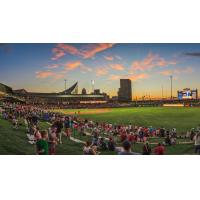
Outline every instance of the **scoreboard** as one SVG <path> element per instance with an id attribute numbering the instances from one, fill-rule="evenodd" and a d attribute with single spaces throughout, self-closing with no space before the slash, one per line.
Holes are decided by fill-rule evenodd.
<path id="1" fill-rule="evenodd" d="M 193 90 L 190 89 L 190 88 L 186 88 L 181 91 L 179 91 L 177 92 L 178 98 L 178 99 L 182 100 L 180 99 L 197 99 L 198 97 L 198 90 L 197 89 Z"/>

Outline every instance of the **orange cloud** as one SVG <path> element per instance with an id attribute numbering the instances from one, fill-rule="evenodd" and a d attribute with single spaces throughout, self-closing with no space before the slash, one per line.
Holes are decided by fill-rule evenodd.
<path id="1" fill-rule="evenodd" d="M 36 73 L 36 78 L 38 78 L 42 79 L 52 77 L 54 79 L 60 79 L 64 77 L 66 75 L 62 72 L 58 73 L 50 71 L 39 71 L 37 72 Z"/>
<path id="2" fill-rule="evenodd" d="M 111 68 L 117 70 L 122 71 L 126 68 L 122 65 L 120 64 L 111 64 L 111 66 L 110 64 Z"/>
<path id="3" fill-rule="evenodd" d="M 110 56 L 104 56 L 105 60 L 111 61 L 114 60 L 114 57 Z"/>
<path id="4" fill-rule="evenodd" d="M 94 57 L 98 52 L 101 52 L 112 47 L 115 44 L 109 43 L 100 43 L 98 44 L 89 44 L 84 46 L 80 49 L 77 48 L 72 45 L 66 44 L 57 44 L 55 48 L 52 49 L 54 55 L 52 59 L 52 60 L 56 60 L 62 57 L 67 53 L 69 54 L 81 56 L 81 57 L 85 58 L 85 59 Z"/>
<path id="5" fill-rule="evenodd" d="M 133 81 L 136 81 L 140 79 L 145 79 L 149 78 L 149 75 L 144 73 L 140 74 L 135 74 L 127 77 Z"/>
<path id="6" fill-rule="evenodd" d="M 180 69 L 169 70 L 165 70 L 160 72 L 160 74 L 167 76 L 175 74 L 180 74 L 184 73 L 187 74 L 191 74 L 193 72 L 193 68 L 189 67 Z"/>
<path id="7" fill-rule="evenodd" d="M 49 71 L 38 71 L 40 72 L 36 72 L 36 78 L 47 78 L 53 75 L 53 72 Z"/>
<path id="8" fill-rule="evenodd" d="M 77 68 L 83 64 L 79 61 L 74 61 L 72 62 L 68 62 L 65 66 L 65 70 L 73 70 Z"/>
<path id="9" fill-rule="evenodd" d="M 170 65 L 176 65 L 176 62 L 174 61 L 168 61 L 156 54 L 149 53 L 143 60 L 137 60 L 132 63 L 131 69 L 134 70 L 141 70 L 139 71 L 149 70 L 156 67 L 164 67 Z"/>
<path id="10" fill-rule="evenodd" d="M 96 71 L 96 75 L 98 76 L 102 76 L 108 74 L 108 70 L 105 68 L 97 68 Z"/>

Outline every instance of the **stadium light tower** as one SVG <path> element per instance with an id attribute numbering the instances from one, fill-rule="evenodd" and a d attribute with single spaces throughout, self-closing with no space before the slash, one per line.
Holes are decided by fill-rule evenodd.
<path id="1" fill-rule="evenodd" d="M 171 100 L 173 98 L 172 93 L 172 89 L 173 85 L 172 81 L 173 83 L 173 77 L 174 76 L 170 75 L 171 88 Z"/>
<path id="2" fill-rule="evenodd" d="M 65 84 L 65 95 L 66 93 L 66 82 L 67 80 L 66 79 L 64 80 Z"/>
<path id="3" fill-rule="evenodd" d="M 92 89 L 92 93 L 94 93 L 94 85 L 95 81 L 93 80 L 91 80 Z"/>

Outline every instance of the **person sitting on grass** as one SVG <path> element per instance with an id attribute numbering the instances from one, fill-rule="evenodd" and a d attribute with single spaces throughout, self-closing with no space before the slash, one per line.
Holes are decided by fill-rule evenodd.
<path id="1" fill-rule="evenodd" d="M 177 136 L 176 128 L 173 128 L 171 132 L 171 137 L 176 138 Z"/>
<path id="2" fill-rule="evenodd" d="M 42 138 L 36 142 L 36 154 L 39 155 L 48 155 L 49 153 L 48 143 L 47 141 L 48 135 L 47 131 L 41 131 L 41 134 Z"/>
<path id="3" fill-rule="evenodd" d="M 115 142 L 114 142 L 112 137 L 109 137 L 109 142 L 108 140 L 107 146 L 109 151 L 115 151 Z"/>
<path id="4" fill-rule="evenodd" d="M 16 117 L 14 115 L 12 121 L 13 125 L 13 129 L 18 129 L 20 127 L 18 125 L 18 121 Z"/>
<path id="5" fill-rule="evenodd" d="M 145 142 L 142 149 L 143 153 L 141 154 L 146 155 L 150 155 L 152 150 L 151 149 L 151 148 L 148 142 Z"/>
<path id="6" fill-rule="evenodd" d="M 100 139 L 99 137 L 98 145 L 99 149 L 104 150 L 108 149 L 107 148 L 106 142 L 105 141 L 103 137 L 101 137 Z"/>
<path id="7" fill-rule="evenodd" d="M 80 123 L 79 127 L 80 125 L 80 135 L 82 136 L 86 136 L 85 131 L 85 125 L 82 123 Z"/>
<path id="8" fill-rule="evenodd" d="M 41 133 L 40 132 L 39 127 L 33 126 L 34 135 L 35 141 L 37 141 L 41 139 L 42 137 Z"/>
<path id="9" fill-rule="evenodd" d="M 95 135 L 93 135 L 92 142 L 92 146 L 97 146 L 98 144 L 98 137 L 95 133 Z"/>
<path id="10" fill-rule="evenodd" d="M 176 144 L 176 137 L 171 137 L 170 140 L 171 140 L 171 144 L 174 145 Z"/>
<path id="11" fill-rule="evenodd" d="M 131 143 L 129 141 L 125 140 L 123 143 L 122 147 L 124 148 L 122 150 L 118 152 L 118 155 L 138 155 L 140 154 L 131 151 Z"/>
<path id="12" fill-rule="evenodd" d="M 132 131 L 129 135 L 128 133 L 128 140 L 132 145 L 134 142 L 134 138 L 135 140 L 134 135 Z"/>
<path id="13" fill-rule="evenodd" d="M 165 147 L 160 143 L 158 143 L 158 144 L 154 149 L 154 154 L 157 155 L 164 155 L 165 151 Z"/>
<path id="14" fill-rule="evenodd" d="M 86 141 L 84 146 L 83 149 L 83 154 L 86 155 L 90 155 L 91 147 L 91 143 L 88 141 Z"/>
<path id="15" fill-rule="evenodd" d="M 141 127 L 139 130 L 139 134 L 138 132 L 139 136 L 139 142 L 144 142 L 144 133 Z"/>
<path id="16" fill-rule="evenodd" d="M 86 155 L 97 155 L 101 153 L 97 151 L 97 146 L 92 146 L 90 142 L 88 141 L 87 140 L 83 148 L 83 154 Z"/>
<path id="17" fill-rule="evenodd" d="M 8 120 L 8 113 L 5 111 L 3 114 L 3 118 L 4 120 Z"/>
<path id="18" fill-rule="evenodd" d="M 120 134 L 120 141 L 123 142 L 127 139 L 127 135 L 125 131 L 122 131 Z"/>
<path id="19" fill-rule="evenodd" d="M 169 133 L 169 131 L 167 131 L 165 140 L 164 144 L 167 145 L 171 145 L 171 139 Z"/>

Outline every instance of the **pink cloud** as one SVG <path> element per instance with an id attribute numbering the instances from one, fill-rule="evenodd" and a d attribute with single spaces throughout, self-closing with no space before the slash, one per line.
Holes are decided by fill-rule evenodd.
<path id="1" fill-rule="evenodd" d="M 108 74 L 108 72 L 107 68 L 97 68 L 96 71 L 96 76 L 102 76 Z"/>
<path id="2" fill-rule="evenodd" d="M 40 72 L 36 72 L 36 78 L 47 78 L 53 75 L 53 72 L 51 71 L 38 71 Z"/>
<path id="3" fill-rule="evenodd" d="M 64 44 L 57 44 L 55 48 L 52 49 L 54 55 L 52 59 L 52 60 L 56 60 L 64 56 L 66 53 L 74 55 L 80 56 L 86 59 L 88 58 L 92 58 L 93 57 L 99 52 L 105 51 L 107 49 L 112 48 L 114 44 L 110 43 L 101 43 L 97 44 L 90 44 L 86 45 L 79 49 L 73 46 L 74 45 Z"/>
<path id="4" fill-rule="evenodd" d="M 91 44 L 87 45 L 82 49 L 80 51 L 80 56 L 81 54 L 83 58 L 90 58 L 96 55 L 96 53 L 101 52 L 112 47 L 113 47 L 114 44 L 110 43 L 101 43 L 97 44 Z"/>
<path id="5" fill-rule="evenodd" d="M 36 78 L 38 78 L 43 79 L 51 77 L 51 78 L 56 79 L 60 79 L 64 77 L 66 75 L 62 72 L 60 72 L 56 73 L 58 72 L 46 71 L 40 71 L 36 72 Z"/>
<path id="6" fill-rule="evenodd" d="M 156 67 L 163 67 L 171 65 L 176 65 L 176 61 L 168 61 L 156 54 L 149 53 L 143 60 L 137 60 L 132 63 L 131 69 L 135 71 L 138 70 L 140 71 L 149 70 Z"/>
<path id="7" fill-rule="evenodd" d="M 65 44 L 59 44 L 58 43 L 57 48 L 60 48 L 61 49 L 67 53 L 74 55 L 79 55 L 80 54 L 79 50 L 75 47 L 71 45 Z"/>
<path id="8" fill-rule="evenodd" d="M 53 48 L 52 51 L 54 55 L 53 54 L 52 60 L 57 60 L 64 56 L 65 54 L 65 53 L 62 49 L 55 47 L 57 48 Z"/>
<path id="9" fill-rule="evenodd" d="M 77 68 L 83 64 L 78 60 L 79 61 L 75 61 L 69 62 L 66 64 L 65 65 L 65 70 L 73 70 Z"/>
<path id="10" fill-rule="evenodd" d="M 111 66 L 110 64 L 111 68 L 119 71 L 123 71 L 125 68 L 123 65 L 119 64 L 111 64 Z"/>

